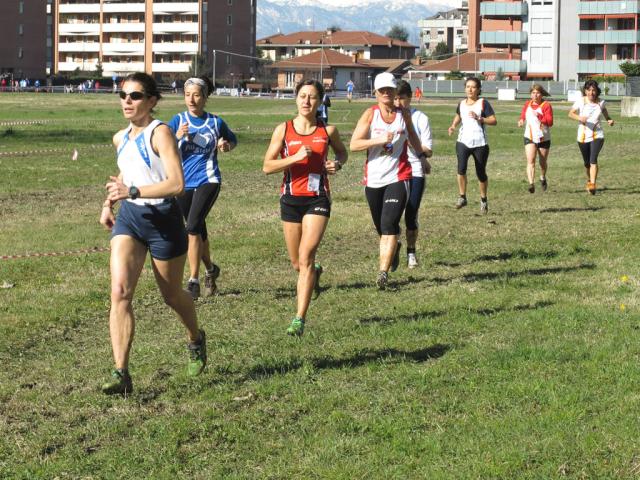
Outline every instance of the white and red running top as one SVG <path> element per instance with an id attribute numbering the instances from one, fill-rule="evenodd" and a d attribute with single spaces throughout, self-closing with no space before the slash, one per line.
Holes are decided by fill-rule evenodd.
<path id="1" fill-rule="evenodd" d="M 553 113 L 551 103 L 544 101 L 538 105 L 530 100 L 525 103 L 519 118 L 525 122 L 524 137 L 534 143 L 539 143 L 548 141 L 551 139 L 549 127 L 553 126 Z"/>
<path id="2" fill-rule="evenodd" d="M 390 132 L 394 134 L 392 141 L 388 144 L 371 147 L 367 150 L 367 158 L 364 173 L 364 183 L 367 187 L 378 188 L 401 181 L 412 179 L 412 170 L 408 156 L 408 136 L 406 124 L 400 110 L 396 110 L 394 120 L 389 123 L 384 120 L 378 105 L 371 107 L 373 115 L 370 125 L 370 138 L 375 138 Z"/>

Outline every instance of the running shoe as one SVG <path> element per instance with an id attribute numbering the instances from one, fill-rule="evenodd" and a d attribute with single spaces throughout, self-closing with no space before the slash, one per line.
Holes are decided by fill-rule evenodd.
<path id="1" fill-rule="evenodd" d="M 534 192 L 535 194 L 535 184 L 531 183 L 528 188 L 529 193 L 533 194 Z"/>
<path id="2" fill-rule="evenodd" d="M 390 269 L 391 272 L 395 272 L 397 269 L 399 265 L 400 259 L 399 259 L 401 247 L 402 246 L 401 242 L 397 242 L 396 250 L 395 251 Z"/>
<path id="3" fill-rule="evenodd" d="M 204 285 L 204 297 L 215 295 L 217 293 L 218 289 L 216 281 L 220 274 L 220 268 L 215 264 L 213 264 L 211 270 L 206 270 L 205 274 Z"/>
<path id="4" fill-rule="evenodd" d="M 197 300 L 200 296 L 200 286 L 199 282 L 194 282 L 196 281 L 189 280 L 186 290 L 191 296 L 193 300 Z"/>
<path id="5" fill-rule="evenodd" d="M 596 183 L 592 182 L 587 182 L 587 190 L 591 195 L 595 195 L 596 193 Z"/>
<path id="6" fill-rule="evenodd" d="M 317 299 L 321 293 L 321 289 L 319 281 L 320 277 L 323 272 L 323 270 L 322 266 L 318 263 L 317 262 L 314 266 L 315 278 L 313 294 L 313 299 Z"/>
<path id="7" fill-rule="evenodd" d="M 290 325 L 287 329 L 286 333 L 291 336 L 302 336 L 304 332 L 305 320 L 299 317 L 295 317 L 292 321 Z"/>
<path id="8" fill-rule="evenodd" d="M 540 180 L 540 184 L 543 191 L 547 191 L 548 186 L 547 179 L 545 178 L 541 178 Z"/>
<path id="9" fill-rule="evenodd" d="M 377 278 L 376 283 L 377 286 L 379 290 L 385 290 L 388 282 L 388 273 L 384 271 L 380 271 Z"/>
<path id="10" fill-rule="evenodd" d="M 418 264 L 417 258 L 415 253 L 409 253 L 407 259 L 407 265 L 409 269 L 417 268 Z"/>
<path id="11" fill-rule="evenodd" d="M 488 201 L 486 200 L 482 200 L 481 198 L 480 205 L 480 210 L 481 214 L 487 214 L 488 212 Z"/>
<path id="12" fill-rule="evenodd" d="M 207 354 L 206 335 L 204 330 L 200 330 L 200 342 L 196 343 L 190 343 L 187 345 L 190 356 L 188 364 L 188 375 L 193 376 L 199 375 L 204 369 L 207 363 Z"/>
<path id="13" fill-rule="evenodd" d="M 131 394 L 133 391 L 132 381 L 127 369 L 113 369 L 111 375 L 111 380 L 103 384 L 101 388 L 102 392 L 107 395 L 124 395 Z"/>
<path id="14" fill-rule="evenodd" d="M 456 209 L 459 209 L 467 205 L 467 200 L 465 197 L 461 196 L 459 196 L 457 200 L 455 205 Z"/>

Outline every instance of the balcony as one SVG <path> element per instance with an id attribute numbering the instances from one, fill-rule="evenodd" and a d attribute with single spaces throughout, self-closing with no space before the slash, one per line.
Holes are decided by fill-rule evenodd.
<path id="1" fill-rule="evenodd" d="M 59 13 L 63 14 L 68 13 L 100 13 L 100 2 L 96 1 L 95 3 L 91 4 L 63 4 L 59 5 Z"/>
<path id="2" fill-rule="evenodd" d="M 484 45 L 521 45 L 527 43 L 527 33 L 523 31 L 480 31 L 480 43 Z"/>
<path id="3" fill-rule="evenodd" d="M 636 0 L 624 1 L 617 0 L 615 1 L 582 1 L 578 3 L 577 13 L 580 15 L 609 14 L 631 14 L 640 13 L 640 2 Z"/>
<path id="4" fill-rule="evenodd" d="M 523 60 L 483 60 L 481 59 L 479 63 L 480 70 L 483 72 L 496 72 L 499 70 L 506 73 L 523 73 L 527 71 L 527 62 Z"/>
<path id="5" fill-rule="evenodd" d="M 487 17 L 520 17 L 528 14 L 528 7 L 526 2 L 508 2 L 484 1 L 480 5 L 480 15 Z"/>
<path id="6" fill-rule="evenodd" d="M 126 33 L 141 33 L 145 31 L 145 25 L 142 21 L 138 23 L 105 23 L 102 28 L 103 32 L 107 33 L 111 32 Z"/>
<path id="7" fill-rule="evenodd" d="M 198 23 L 190 22 L 165 22 L 161 23 L 154 23 L 152 28 L 153 34 L 185 33 L 195 34 L 199 34 L 199 27 Z"/>
<path id="8" fill-rule="evenodd" d="M 100 44 L 97 42 L 62 42 L 58 44 L 58 52 L 75 52 L 79 53 L 90 52 L 98 53 L 100 49 Z"/>
<path id="9" fill-rule="evenodd" d="M 152 63 L 152 69 L 154 73 L 188 73 L 192 63 L 181 63 L 165 62 L 163 63 Z"/>
<path id="10" fill-rule="evenodd" d="M 177 43 L 167 42 L 165 43 L 153 43 L 152 49 L 154 54 L 180 53 L 183 54 L 198 54 L 198 43 Z"/>
<path id="11" fill-rule="evenodd" d="M 96 69 L 97 61 L 96 59 L 95 61 L 61 62 L 58 63 L 58 71 L 73 71 L 78 68 L 83 71 L 92 71 Z"/>
<path id="12" fill-rule="evenodd" d="M 107 62 L 102 65 L 104 72 L 119 73 L 124 73 L 137 72 L 144 71 L 145 67 L 144 62 Z"/>
<path id="13" fill-rule="evenodd" d="M 577 60 L 577 73 L 606 74 L 623 74 L 619 68 L 619 64 L 624 62 L 627 60 L 622 60 L 618 61 L 614 60 Z"/>
<path id="14" fill-rule="evenodd" d="M 111 42 L 113 43 L 103 43 L 102 47 L 103 55 L 124 55 L 128 56 L 135 55 L 144 55 L 145 51 L 145 44 L 141 42 L 137 43 Z"/>
<path id="15" fill-rule="evenodd" d="M 99 35 L 100 29 L 99 23 L 70 23 L 66 24 L 59 24 L 58 30 L 60 35 L 85 35 L 90 34 L 95 35 Z"/>
<path id="16" fill-rule="evenodd" d="M 634 44 L 640 42 L 640 32 L 633 30 L 599 30 L 589 31 L 583 30 L 578 32 L 578 44 Z"/>
<path id="17" fill-rule="evenodd" d="M 140 3 L 103 3 L 103 13 L 145 13 L 145 3 L 144 2 Z"/>
<path id="18" fill-rule="evenodd" d="M 154 2 L 153 7 L 153 11 L 154 15 L 171 14 L 199 14 L 198 2 L 186 2 L 170 3 Z"/>

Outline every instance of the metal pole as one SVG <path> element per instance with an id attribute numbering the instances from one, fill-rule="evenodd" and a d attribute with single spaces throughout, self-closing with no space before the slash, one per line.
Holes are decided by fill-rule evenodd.
<path id="1" fill-rule="evenodd" d="M 216 51 L 214 48 L 213 53 L 213 69 L 212 73 L 214 89 L 215 91 L 216 77 Z"/>

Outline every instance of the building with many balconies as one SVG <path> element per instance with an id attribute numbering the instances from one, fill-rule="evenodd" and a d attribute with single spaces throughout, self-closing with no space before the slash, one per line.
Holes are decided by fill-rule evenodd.
<path id="1" fill-rule="evenodd" d="M 196 55 L 206 56 L 210 64 L 215 58 L 217 76 L 221 78 L 233 74 L 237 78 L 253 75 L 255 51 L 256 17 L 256 0 L 1 0 L 0 5 L 0 26 L 8 37 L 0 47 L 0 68 L 33 77 L 42 77 L 49 74 L 68 74 L 75 71 L 92 71 L 101 66 L 105 75 L 121 76 L 136 71 L 144 71 L 159 76 L 183 76 L 188 72 Z"/>
<path id="2" fill-rule="evenodd" d="M 469 10 L 469 51 L 493 52 L 507 55 L 507 59 L 483 59 L 478 67 L 490 78 L 501 72 L 508 77 L 534 79 L 560 79 L 575 78 L 575 71 L 564 62 L 575 63 L 578 53 L 576 38 L 578 19 L 576 9 L 576 0 L 547 0 L 487 1 L 471 0 Z"/>
<path id="3" fill-rule="evenodd" d="M 584 77 L 595 75 L 622 75 L 618 64 L 627 61 L 637 61 L 640 42 L 639 17 L 640 11 L 640 2 L 636 0 L 629 1 L 621 0 L 600 0 L 596 1 L 577 1 L 577 11 L 579 19 L 579 27 L 577 41 L 579 48 L 579 54 L 576 69 L 579 76 Z"/>

